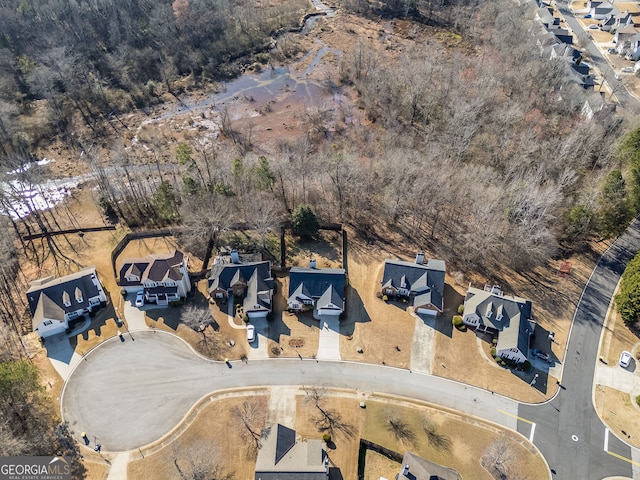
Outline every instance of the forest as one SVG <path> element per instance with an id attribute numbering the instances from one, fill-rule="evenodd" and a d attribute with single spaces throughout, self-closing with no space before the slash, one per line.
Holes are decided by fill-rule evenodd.
<path id="1" fill-rule="evenodd" d="M 49 147 L 59 144 L 72 153 L 80 171 L 90 172 L 98 189 L 95 205 L 114 221 L 134 228 L 169 226 L 179 229 L 192 252 L 200 253 L 209 241 L 215 245 L 222 233 L 238 223 L 265 234 L 290 223 L 293 214 L 310 207 L 321 223 L 343 222 L 368 239 L 383 239 L 386 231 L 399 232 L 461 271 L 487 271 L 498 263 L 524 271 L 557 256 L 587 248 L 590 241 L 616 236 L 640 208 L 640 132 L 632 130 L 635 120 L 622 110 L 601 120 L 587 120 L 580 110 L 591 93 L 570 82 L 561 60 L 540 56 L 531 31 L 534 3 L 428 0 L 338 0 L 330 4 L 346 23 L 360 19 L 403 26 L 392 33 L 402 40 L 389 49 L 366 37 L 353 38 L 321 78 L 323 96 L 350 98 L 350 102 L 309 104 L 301 116 L 301 128 L 276 142 L 261 144 L 253 123 L 233 117 L 224 107 L 216 111 L 217 129 L 184 134 L 132 123 L 171 103 L 180 105 L 191 95 L 221 90 L 223 83 L 251 67 L 261 70 L 291 62 L 305 52 L 299 33 L 304 15 L 315 11 L 306 1 L 168 0 L 0 0 L 0 161 L 5 181 L 1 196 L 3 230 L 15 234 L 1 236 L 0 317 L 14 332 L 21 331 L 19 320 L 26 313 L 24 301 L 14 295 L 26 283 L 17 258 L 19 254 L 38 260 L 59 253 L 61 238 L 48 235 L 60 223 L 54 211 L 37 211 L 18 219 L 14 201 L 25 192 L 10 188 L 9 173 L 36 189 L 47 176 L 46 168 L 23 166 L 43 157 Z M 0 427 L 18 439 L 28 439 L 32 426 L 17 412 Z M 43 247 L 24 239 L 24 235 L 44 232 Z M 3 333 L 10 360 L 21 356 Z M 327 32 L 333 19 L 324 18 L 320 30 Z M 10 382 L 17 373 L 0 371 Z M 31 379 L 29 370 L 17 370 L 20 376 Z"/>

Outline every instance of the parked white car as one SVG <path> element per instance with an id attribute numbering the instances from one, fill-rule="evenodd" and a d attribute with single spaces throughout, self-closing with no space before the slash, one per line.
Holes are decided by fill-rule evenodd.
<path id="1" fill-rule="evenodd" d="M 140 307 L 144 306 L 144 292 L 140 291 L 139 291 L 136 296 L 135 305 L 136 307 Z"/>
<path id="2" fill-rule="evenodd" d="M 621 70 L 622 73 L 632 73 L 634 72 L 634 68 L 632 67 L 623 67 Z"/>
<path id="3" fill-rule="evenodd" d="M 631 353 L 627 351 L 623 351 L 620 356 L 619 363 L 620 367 L 626 368 L 629 366 L 631 359 Z"/>
<path id="4" fill-rule="evenodd" d="M 246 327 L 247 340 L 250 344 L 251 343 L 255 340 L 255 326 L 250 324 Z"/>

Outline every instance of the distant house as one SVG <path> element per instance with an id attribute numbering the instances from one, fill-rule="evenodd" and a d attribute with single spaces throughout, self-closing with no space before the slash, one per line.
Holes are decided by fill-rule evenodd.
<path id="1" fill-rule="evenodd" d="M 616 109 L 616 105 L 607 103 L 601 93 L 594 93 L 588 97 L 583 106 L 581 112 L 583 116 L 589 120 L 596 118 L 596 120 L 606 120 Z"/>
<path id="2" fill-rule="evenodd" d="M 595 1 L 590 3 L 590 7 L 588 4 L 589 12 L 594 20 L 601 20 L 605 19 L 608 15 L 619 15 L 620 13 L 618 9 L 608 2 L 599 2 Z"/>
<path id="3" fill-rule="evenodd" d="M 626 25 L 616 31 L 613 37 L 612 42 L 616 45 L 616 49 L 617 53 L 623 55 L 625 51 L 627 41 L 634 37 L 638 32 L 633 25 Z"/>
<path id="4" fill-rule="evenodd" d="M 441 260 L 430 259 L 424 264 L 424 253 L 420 252 L 416 255 L 415 263 L 410 262 L 386 259 L 381 282 L 381 294 L 389 296 L 407 298 L 417 313 L 432 315 L 437 315 L 443 312 L 444 306 L 445 262 Z"/>
<path id="5" fill-rule="evenodd" d="M 321 440 L 309 440 L 296 442 L 296 431 L 280 424 L 276 424 L 269 429 L 266 437 L 263 441 L 257 457 L 254 480 L 328 480 L 329 476 L 328 458 Z"/>
<path id="6" fill-rule="evenodd" d="M 619 19 L 617 18 L 613 15 L 608 15 L 607 17 L 602 20 L 599 24 L 600 29 L 603 31 L 610 31 L 618 25 Z"/>
<path id="7" fill-rule="evenodd" d="M 462 480 L 462 476 L 454 469 L 437 464 L 415 454 L 410 452 L 406 452 L 402 461 L 402 467 L 395 479 L 400 480 Z"/>
<path id="8" fill-rule="evenodd" d="M 69 328 L 69 321 L 82 317 L 85 313 L 90 313 L 106 303 L 107 299 L 94 267 L 88 267 L 76 273 L 57 278 L 51 276 L 31 282 L 30 287 L 26 294 L 32 318 L 33 331 L 37 332 L 42 338 L 64 332 Z"/>
<path id="9" fill-rule="evenodd" d="M 548 7 L 537 8 L 535 15 L 535 20 L 539 21 L 542 25 L 548 28 L 559 25 L 560 19 L 553 16 L 553 9 Z"/>
<path id="10" fill-rule="evenodd" d="M 566 44 L 555 44 L 550 47 L 550 59 L 560 58 L 575 64 L 582 57 L 582 53 L 578 50 L 571 46 Z"/>
<path id="11" fill-rule="evenodd" d="M 485 286 L 485 290 L 469 287 L 464 304 L 463 322 L 471 328 L 489 333 L 498 335 L 498 341 L 496 347 L 496 355 L 504 359 L 509 359 L 521 363 L 528 359 L 530 337 L 535 330 L 535 323 L 532 318 L 532 305 L 530 301 L 522 298 L 504 295 L 498 286 Z"/>
<path id="12" fill-rule="evenodd" d="M 636 33 L 636 34 L 624 41 L 624 43 L 622 52 L 627 60 L 639 61 L 640 57 L 640 33 Z"/>
<path id="13" fill-rule="evenodd" d="M 143 291 L 147 301 L 167 306 L 169 302 L 178 300 L 185 297 L 191 290 L 191 285 L 188 273 L 188 257 L 178 250 L 174 250 L 171 254 L 153 254 L 143 258 L 132 258 L 124 260 L 119 271 L 118 285 L 128 292 L 136 292 Z"/>
<path id="14" fill-rule="evenodd" d="M 345 309 L 345 269 L 317 269 L 315 260 L 311 260 L 309 268 L 295 267 L 291 268 L 289 278 L 288 309 L 295 311 L 300 311 L 313 308 L 314 318 L 319 319 L 321 315 L 339 316 Z"/>
<path id="15" fill-rule="evenodd" d="M 271 274 L 270 261 L 241 263 L 236 251 L 231 251 L 231 257 L 217 257 L 214 261 L 208 283 L 210 297 L 221 300 L 228 300 L 231 296 L 236 303 L 242 302 L 245 312 L 250 319 L 264 317 L 272 310 L 272 301 L 274 282 Z"/>

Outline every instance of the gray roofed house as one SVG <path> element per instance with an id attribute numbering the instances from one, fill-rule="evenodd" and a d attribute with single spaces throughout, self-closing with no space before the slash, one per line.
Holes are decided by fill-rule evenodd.
<path id="1" fill-rule="evenodd" d="M 264 317 L 272 310 L 272 299 L 274 283 L 271 273 L 270 262 L 266 261 L 245 263 L 229 263 L 229 257 L 217 257 L 212 268 L 208 283 L 210 297 L 217 299 L 227 299 L 231 296 L 242 300 L 244 312 L 251 318 Z"/>
<path id="2" fill-rule="evenodd" d="M 315 269 L 315 261 L 312 260 L 310 268 L 295 267 L 291 268 L 289 278 L 289 285 L 288 308 L 295 311 L 301 311 L 313 307 L 314 318 L 318 319 L 322 315 L 340 315 L 345 309 L 345 269 Z"/>
<path id="3" fill-rule="evenodd" d="M 539 21 L 542 25 L 546 27 L 555 26 L 559 25 L 560 19 L 553 16 L 553 12 L 552 8 L 547 7 L 543 7 L 536 10 L 535 19 Z"/>
<path id="4" fill-rule="evenodd" d="M 32 329 L 42 337 L 46 337 L 63 332 L 69 327 L 69 321 L 81 317 L 86 313 L 90 313 L 105 303 L 107 299 L 94 267 L 89 267 L 72 274 L 57 278 L 51 276 L 32 282 L 26 294 L 32 318 Z"/>
<path id="5" fill-rule="evenodd" d="M 436 315 L 444 311 L 444 291 L 446 267 L 443 260 L 430 259 L 424 264 L 424 254 L 419 251 L 414 262 L 386 259 L 384 265 L 383 276 L 381 282 L 381 295 L 407 298 L 417 313 L 424 313 L 432 315 Z"/>
<path id="6" fill-rule="evenodd" d="M 485 290 L 469 287 L 464 305 L 463 322 L 467 325 L 478 330 L 498 334 L 498 342 L 496 346 L 496 355 L 502 358 L 513 360 L 519 363 L 524 362 L 528 357 L 530 337 L 535 330 L 535 323 L 532 318 L 532 305 L 530 301 L 522 298 L 504 295 L 498 286 L 485 286 Z"/>
<path id="7" fill-rule="evenodd" d="M 296 431 L 279 424 L 270 427 L 266 437 L 263 441 L 257 457 L 254 480 L 327 480 L 329 471 L 327 455 L 323 448 L 323 442 L 319 440 L 311 440 L 296 442 Z"/>
<path id="8" fill-rule="evenodd" d="M 406 452 L 403 458 L 400 473 L 396 476 L 397 480 L 462 480 L 461 475 L 454 469 L 437 464 L 415 454 L 411 452 Z"/>
<path id="9" fill-rule="evenodd" d="M 191 285 L 188 273 L 188 258 L 177 249 L 170 253 L 158 254 L 153 254 L 143 258 L 134 258 L 124 259 L 119 271 L 118 285 L 128 292 L 144 291 L 146 300 L 161 305 L 166 305 L 170 302 L 184 298 L 191 290 Z"/>

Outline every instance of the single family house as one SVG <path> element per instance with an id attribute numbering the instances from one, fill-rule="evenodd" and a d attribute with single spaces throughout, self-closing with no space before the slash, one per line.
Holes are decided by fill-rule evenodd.
<path id="1" fill-rule="evenodd" d="M 415 454 L 411 452 L 406 452 L 402 461 L 402 468 L 395 478 L 398 480 L 462 480 L 461 475 L 454 469 L 437 464 Z"/>
<path id="2" fill-rule="evenodd" d="M 328 480 L 329 476 L 328 458 L 322 441 L 317 439 L 297 441 L 295 430 L 291 429 L 280 424 L 277 424 L 269 428 L 258 452 L 254 480 Z"/>
<path id="3" fill-rule="evenodd" d="M 174 250 L 172 253 L 162 254 L 152 254 L 144 258 L 130 258 L 123 261 L 119 271 L 118 285 L 127 292 L 136 292 L 143 291 L 146 301 L 156 303 L 160 305 L 167 305 L 172 301 L 177 301 L 186 296 L 192 290 L 188 272 L 188 257 L 178 250 Z"/>
<path id="4" fill-rule="evenodd" d="M 215 257 L 208 283 L 210 297 L 219 300 L 228 300 L 231 296 L 235 302 L 243 304 L 244 312 L 250 319 L 264 317 L 272 310 L 272 300 L 274 285 L 269 261 L 241 263 L 237 251 L 232 251 L 230 257 Z"/>
<path id="5" fill-rule="evenodd" d="M 539 21 L 542 25 L 548 28 L 554 26 L 558 26 L 560 22 L 560 19 L 553 16 L 553 9 L 549 7 L 544 7 L 536 9 L 535 20 Z"/>
<path id="6" fill-rule="evenodd" d="M 518 363 L 522 363 L 528 359 L 530 336 L 534 333 L 535 323 L 532 318 L 532 305 L 530 301 L 522 298 L 504 295 L 498 286 L 485 286 L 484 291 L 470 286 L 467 292 L 464 304 L 463 322 L 470 327 L 485 332 L 498 335 L 498 341 L 496 347 L 496 355 L 504 359 L 512 360 Z"/>
<path id="7" fill-rule="evenodd" d="M 69 321 L 79 318 L 106 304 L 107 298 L 104 290 L 99 280 L 95 267 L 87 267 L 76 273 L 57 278 L 51 276 L 31 282 L 26 294 L 32 318 L 33 331 L 37 332 L 42 338 L 65 332 L 69 327 Z"/>
<path id="8" fill-rule="evenodd" d="M 315 260 L 311 260 L 309 268 L 295 267 L 291 268 L 289 278 L 288 309 L 295 311 L 300 311 L 313 308 L 314 318 L 319 319 L 323 315 L 339 316 L 345 309 L 345 269 L 317 269 Z"/>
<path id="9" fill-rule="evenodd" d="M 589 12 L 594 20 L 601 20 L 605 19 L 608 15 L 619 15 L 620 11 L 609 2 L 590 2 Z"/>
<path id="10" fill-rule="evenodd" d="M 638 32 L 633 25 L 626 25 L 616 31 L 613 37 L 612 41 L 616 46 L 616 50 L 618 54 L 625 54 L 626 42 L 636 35 Z"/>
<path id="11" fill-rule="evenodd" d="M 390 297 L 398 297 L 406 299 L 418 314 L 438 315 L 444 311 L 445 262 L 441 260 L 430 259 L 425 263 L 425 254 L 419 251 L 414 262 L 386 259 L 381 282 L 381 294 Z"/>

